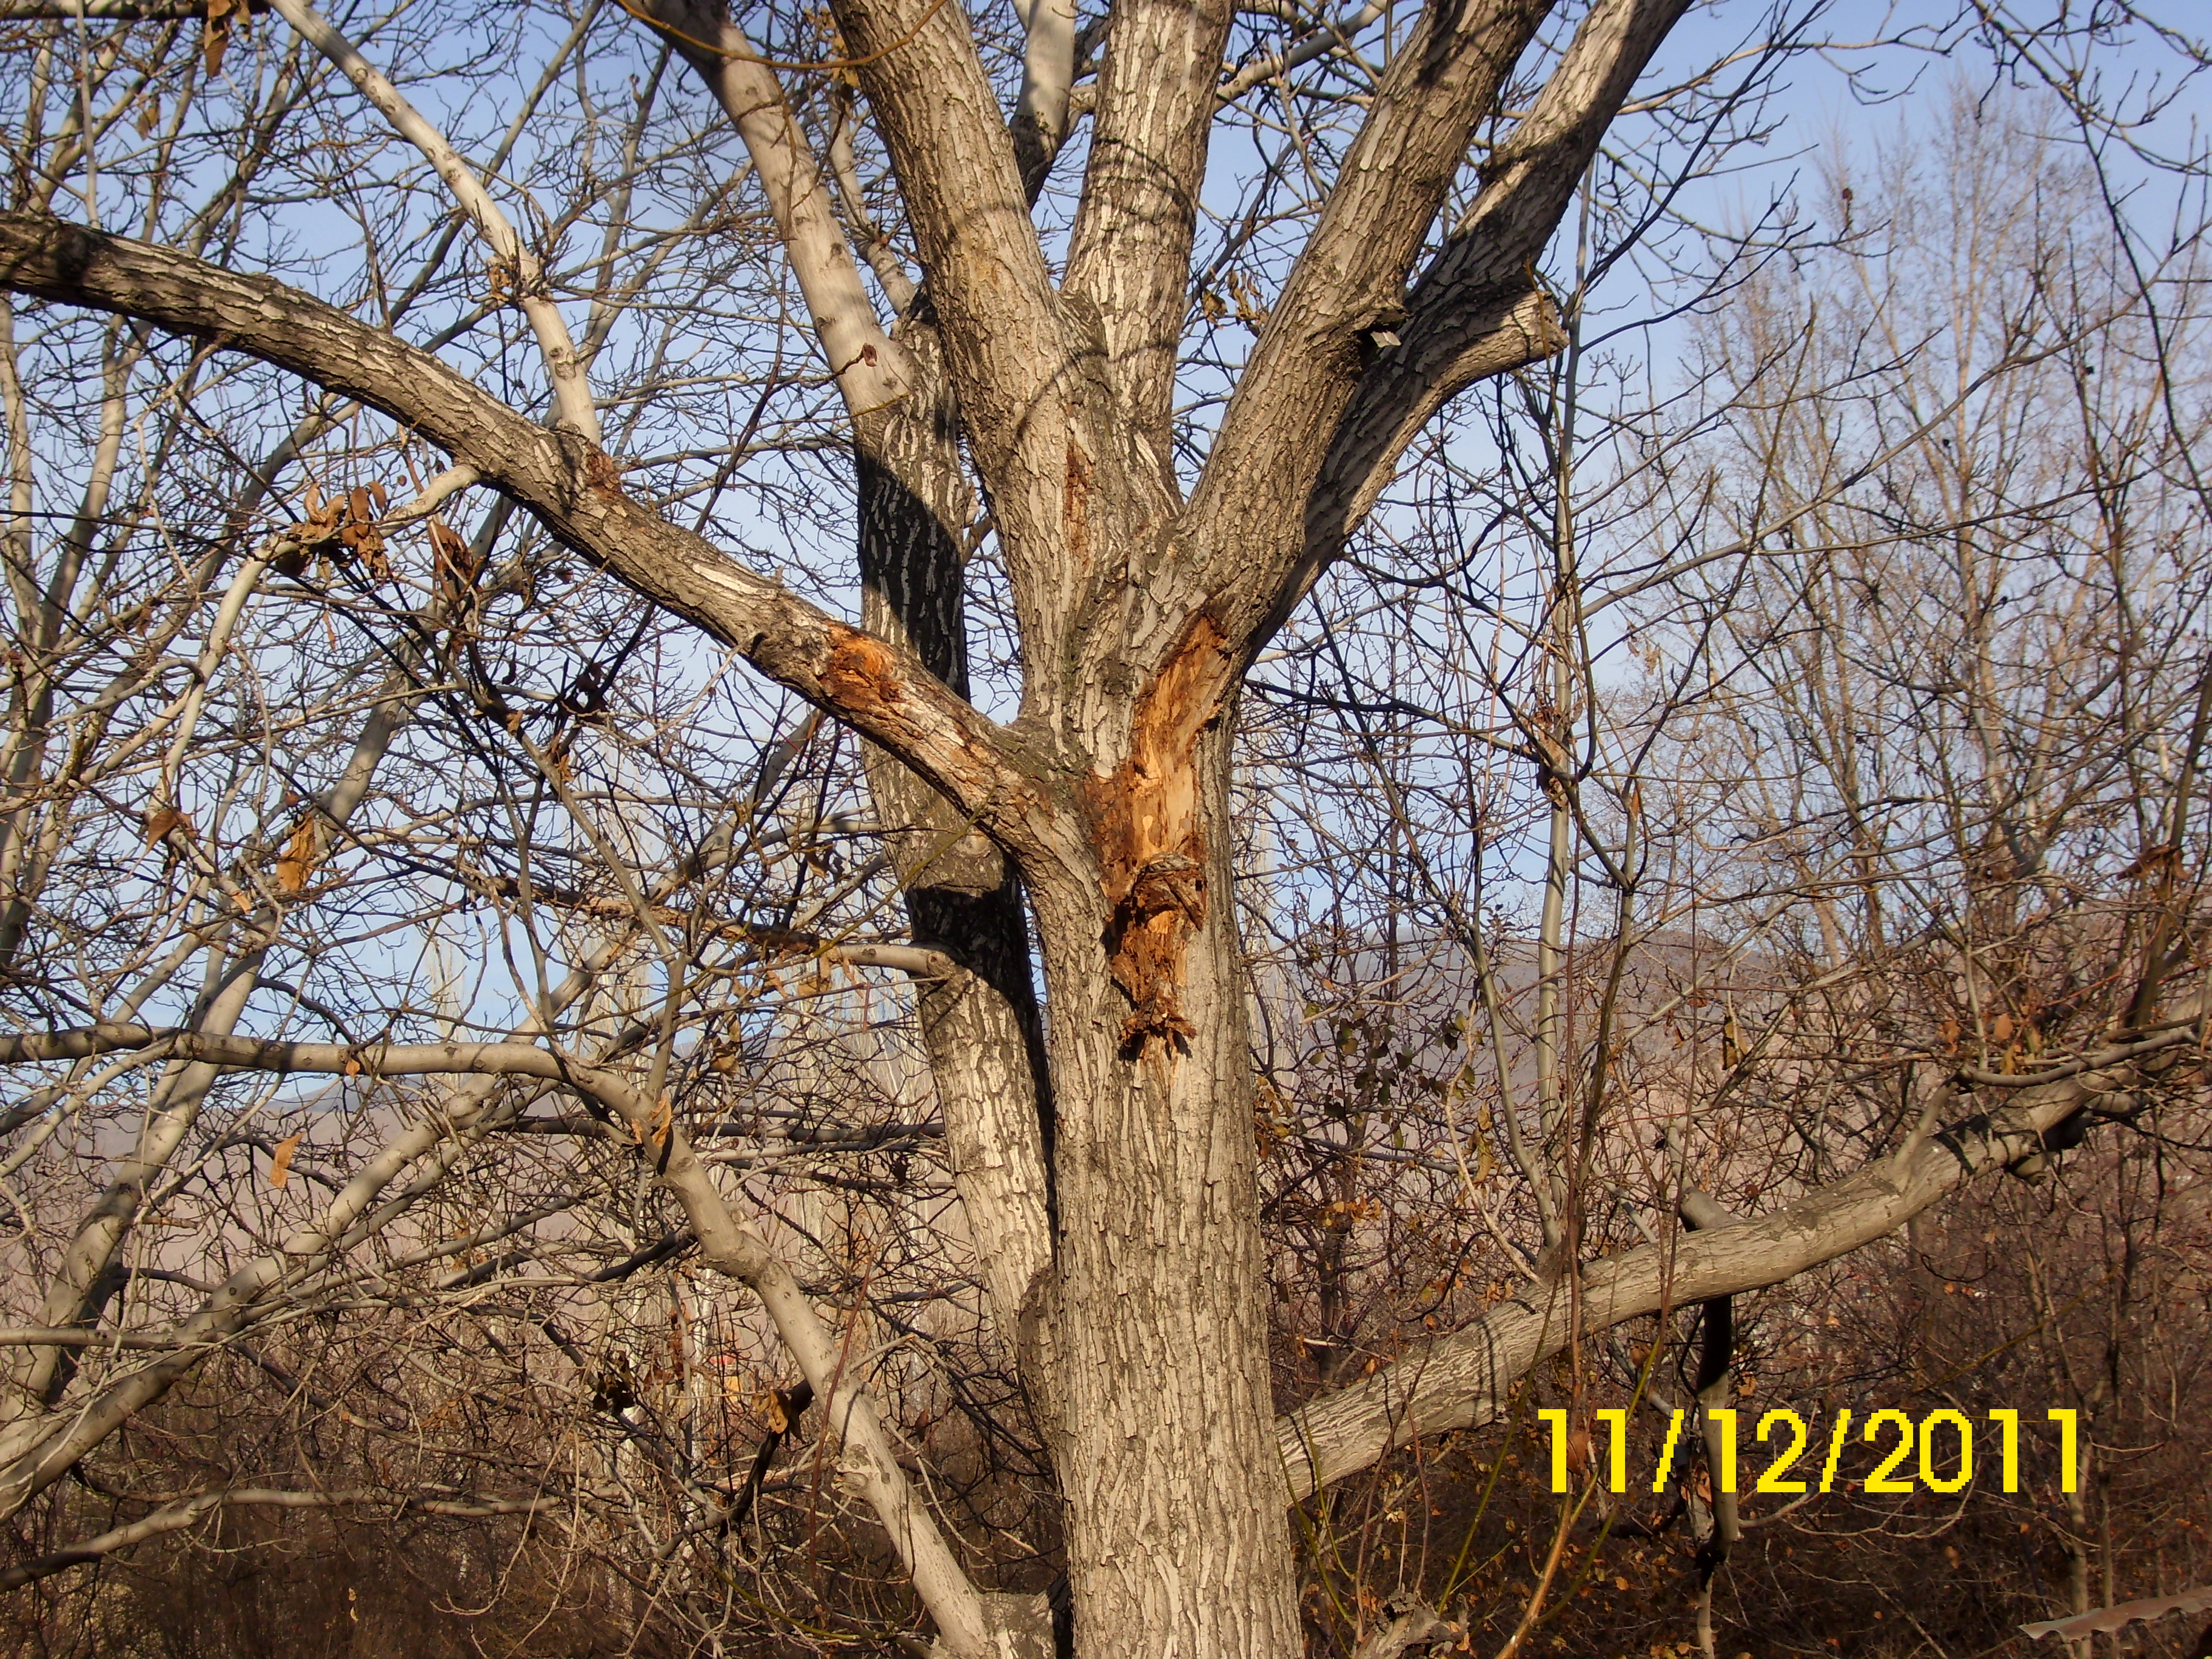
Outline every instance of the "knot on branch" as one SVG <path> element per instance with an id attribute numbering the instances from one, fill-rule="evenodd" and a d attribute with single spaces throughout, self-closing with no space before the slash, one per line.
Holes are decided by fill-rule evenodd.
<path id="1" fill-rule="evenodd" d="M 831 628 L 832 647 L 817 676 L 821 690 L 840 713 L 881 720 L 888 718 L 906 701 L 900 665 L 886 643 L 863 631 L 836 623 Z"/>
<path id="2" fill-rule="evenodd" d="M 564 507 L 603 508 L 629 501 L 623 482 L 623 469 L 593 438 L 562 419 L 545 428 L 558 447 L 568 477 L 560 488 Z"/>

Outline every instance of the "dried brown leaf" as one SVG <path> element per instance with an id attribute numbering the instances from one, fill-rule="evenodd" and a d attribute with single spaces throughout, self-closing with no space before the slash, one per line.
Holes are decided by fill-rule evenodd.
<path id="1" fill-rule="evenodd" d="M 434 579 L 439 593 L 451 601 L 464 597 L 474 585 L 476 571 L 469 544 L 441 519 L 433 516 L 428 521 L 428 532 L 433 550 Z"/>
<path id="2" fill-rule="evenodd" d="M 283 854 L 277 862 L 276 875 L 279 890 L 289 896 L 304 891 L 320 860 L 323 850 L 320 826 L 317 818 L 312 812 L 303 817 L 289 839 Z"/>
<path id="3" fill-rule="evenodd" d="M 203 29 L 203 46 L 206 74 L 210 77 L 219 74 L 231 32 L 232 23 L 229 13 L 230 0 L 210 0 L 208 16 Z"/>

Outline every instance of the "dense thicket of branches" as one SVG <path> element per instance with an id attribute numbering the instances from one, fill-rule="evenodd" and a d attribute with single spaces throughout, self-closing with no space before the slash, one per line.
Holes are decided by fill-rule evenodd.
<path id="1" fill-rule="evenodd" d="M 1985 5 L 1868 40 L 1828 5 L 1093 6 L 409 6 L 339 13 L 75 0 L 0 7 L 6 684 L 0 726 L 0 1492 L 9 1640 L 29 1654 L 1397 1653 L 1990 1653 L 2018 1626 L 2212 1577 L 2212 1135 L 2203 1072 L 2212 580 L 2201 158 L 2175 143 L 2202 50 L 2122 6 L 2030 20 Z M 1827 1495 L 1717 1491 L 1707 1412 L 1766 1410 L 2021 1413 L 2022 1482 L 1869 1496 L 1874 1447 L 1853 1439 Z M 1811 85 L 1865 100 L 1848 137 L 1793 113 Z M 1630 1492 L 1607 1490 L 1603 1411 L 1626 1413 Z M 1549 1409 L 1573 1425 L 1571 1492 L 1549 1492 Z M 2062 1481 L 2047 1407 L 2079 1413 L 2078 1467 Z M 1650 1486 L 1675 1408 L 1693 1444 Z M 2190 1651 L 2179 1622 L 2114 1651 Z"/>

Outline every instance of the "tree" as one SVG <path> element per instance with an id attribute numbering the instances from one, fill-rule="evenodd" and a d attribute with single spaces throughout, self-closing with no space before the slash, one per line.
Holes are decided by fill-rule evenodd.
<path id="1" fill-rule="evenodd" d="M 39 448 L 20 366 L 8 387 L 19 670 L 10 720 L 10 911 L 1 929 L 23 1022 L 0 1056 L 68 1070 L 13 1110 L 37 1126 L 161 1067 L 131 1146 L 41 1260 L 0 1488 L 12 1513 L 560 1093 L 636 1150 L 640 1168 L 680 1204 L 700 1260 L 758 1297 L 839 1446 L 841 1476 L 895 1549 L 945 1652 L 1040 1650 L 1042 1601 L 978 1589 L 842 1334 L 699 1149 L 714 1131 L 717 1041 L 745 1029 L 731 942 L 914 975 L 921 1041 L 979 1275 L 1051 1465 L 1075 1651 L 1291 1654 L 1301 1644 L 1288 1506 L 1397 1445 L 1492 1419 L 1539 1362 L 1583 1332 L 1759 1286 L 1886 1236 L 1977 1174 L 2037 1157 L 2087 1106 L 2145 1085 L 2192 1040 L 2197 1009 L 2168 1006 L 2168 983 L 2194 959 L 2194 898 L 2148 921 L 2141 969 L 2118 1021 L 2029 1084 L 1936 1131 L 1954 1094 L 1868 1165 L 1741 1224 L 1591 1260 L 1587 1154 L 1613 1054 L 1602 1018 L 1592 1058 L 1571 1053 L 1565 916 L 1578 853 L 1608 859 L 1622 976 L 1650 805 L 1575 745 L 1592 730 L 1593 664 L 1571 504 L 1572 399 L 1554 400 L 1544 472 L 1558 514 L 1514 750 L 1532 766 L 1546 830 L 1525 1138 L 1509 1067 L 1498 1074 L 1510 1151 L 1535 1207 L 1530 1289 L 1396 1364 L 1308 1400 L 1279 1424 L 1269 1352 L 1238 846 L 1236 714 L 1255 665 L 1455 398 L 1563 351 L 1579 361 L 1581 278 L 1558 286 L 1536 273 L 1687 1 L 1485 0 L 1400 17 L 1286 15 L 1288 40 L 1243 54 L 1230 7 L 1035 1 L 1010 42 L 963 7 L 844 0 L 768 50 L 694 0 L 646 0 L 634 24 L 577 12 L 534 89 L 514 103 L 495 57 L 460 60 L 440 84 L 465 120 L 469 92 L 497 88 L 505 137 L 452 143 L 387 76 L 436 40 L 362 44 L 297 0 L 251 27 L 210 9 L 201 58 L 162 6 L 64 8 L 26 38 L 15 211 L 0 220 L 0 273 L 56 321 L 39 344 L 101 394 L 76 527 L 33 531 Z M 185 1149 L 227 1076 L 448 1079 L 349 1170 L 319 1212 L 227 1246 L 228 1267 L 155 1355 L 81 1380 L 73 1357 L 123 1288 L 172 1270 L 132 1244 L 196 1175 Z M 685 726 L 714 676 L 660 641 L 659 706 L 626 730 L 605 715 L 670 617 L 865 743 L 872 817 L 909 919 L 903 940 L 862 941 L 825 901 L 816 927 L 773 921 L 718 884 L 766 848 L 760 810 L 812 727 L 739 778 Z M 310 921 L 340 847 L 390 861 L 397 925 L 422 931 L 438 888 L 559 941 L 516 967 L 513 1028 L 483 1041 L 465 1005 L 423 1007 L 397 970 L 357 1027 L 302 986 L 290 1010 L 338 1040 L 295 1042 L 253 1010 L 286 955 L 358 966 L 368 922 Z M 846 577 L 798 557 L 781 576 L 726 548 L 781 514 L 801 540 L 824 515 L 798 427 L 834 397 L 859 625 L 839 613 Z M 1279 249 L 1250 275 L 1197 252 L 1241 100 L 1276 98 L 1286 132 L 1226 240 Z M 359 817 L 373 778 L 411 720 L 461 763 L 501 750 L 489 806 L 416 750 L 425 808 L 404 833 Z M 573 555 L 646 605 L 533 690 L 592 629 L 540 586 Z M 1716 143 L 1752 97 L 1722 67 L 1641 94 Z M 784 471 L 714 534 L 676 521 L 688 489 L 711 518 L 771 418 Z M 718 304 L 768 312 L 795 286 L 819 360 L 721 328 Z M 717 173 L 720 130 L 663 125 L 678 62 L 743 143 L 749 181 Z M 343 615 L 383 677 L 351 706 L 306 617 Z M 248 646 L 235 637 L 264 580 L 294 584 L 295 627 Z M 313 249 L 330 220 L 350 215 L 363 252 L 319 299 Z M 241 468 L 255 416 L 304 385 L 313 401 L 293 432 Z M 119 779 L 163 867 L 120 878 Z M 288 707 L 328 745 L 311 770 L 267 760 Z M 581 159 L 540 137 L 514 161 L 564 73 Z M 173 458 L 243 477 L 222 509 L 180 495 Z M 650 822 L 649 768 L 720 816 Z M 2161 846 L 2179 848 L 2202 730 L 2190 726 Z M 231 121 L 202 127 L 196 100 L 253 52 Z M 702 343 L 775 359 L 740 416 L 743 375 L 696 357 Z M 395 507 L 363 463 L 447 465 Z M 1778 15 L 1744 49 L 1770 73 L 1811 21 Z M 331 202 L 289 221 L 279 167 L 330 180 Z M 1457 920 L 1505 1052 L 1480 910 Z M 672 462 L 624 443 L 715 419 L 717 443 L 685 442 Z M 344 139 L 343 162 L 285 147 L 317 115 Z M 1746 545 L 1790 532 L 1809 512 L 1759 510 L 1740 528 Z M 127 512 L 110 501 L 134 425 L 142 489 Z M 299 514 L 254 538 L 299 457 Z M 498 499 L 465 538 L 445 522 L 464 491 Z M 549 865 L 533 821 L 554 802 L 571 838 Z M 98 958 L 97 989 L 64 989 L 62 957 Z M 1251 342 L 1212 340 L 1225 286 Z M 162 654 L 196 628 L 202 644 L 184 676 Z M 166 565 L 145 556 L 181 522 L 189 538 Z M 419 306 L 446 319 L 425 341 L 404 320 Z M 1003 608 L 996 635 L 971 626 L 970 604 Z M 745 222 L 737 183 L 757 191 L 766 224 Z"/>

